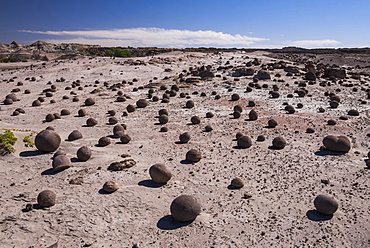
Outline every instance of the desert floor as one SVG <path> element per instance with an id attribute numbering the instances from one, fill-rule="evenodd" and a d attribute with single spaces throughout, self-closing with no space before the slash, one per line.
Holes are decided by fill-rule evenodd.
<path id="1" fill-rule="evenodd" d="M 302 78 L 304 65 L 285 61 L 289 65 L 299 66 L 302 74 L 288 77 L 282 69 L 268 70 L 272 80 L 260 80 L 259 84 L 268 86 L 246 92 L 246 87 L 253 81 L 251 76 L 239 77 L 237 82 L 232 75 L 232 68 L 216 71 L 218 66 L 240 66 L 257 58 L 264 64 L 279 62 L 261 51 L 249 54 L 239 52 L 216 54 L 173 52 L 152 57 L 130 58 L 142 61 L 134 64 L 130 59 L 90 58 L 83 57 L 73 60 L 0 64 L 0 85 L 3 98 L 15 88 L 21 89 L 16 94 L 19 100 L 10 105 L 0 104 L 0 130 L 12 129 L 18 138 L 14 153 L 0 157 L 0 241 L 0 247 L 48 247 L 56 243 L 62 247 L 370 247 L 369 174 L 366 164 L 370 135 L 369 104 L 361 104 L 360 100 L 366 100 L 368 94 L 360 88 L 369 89 L 369 77 L 363 76 L 361 81 L 349 78 L 344 80 L 353 82 L 353 87 L 344 87 L 337 82 L 323 88 L 318 84 L 328 80 L 320 79 L 313 85 L 307 84 L 308 96 L 300 97 L 293 92 L 300 88 L 296 82 L 305 82 Z M 22 140 L 27 135 L 33 137 L 48 126 L 52 126 L 62 139 L 60 147 L 72 161 L 72 167 L 57 173 L 52 172 L 52 153 L 41 153 L 34 147 L 26 147 Z M 181 194 L 195 195 L 202 204 L 202 213 L 191 223 L 176 222 L 171 216 L 170 203 Z M 153 95 L 161 99 L 165 91 L 158 88 L 162 83 L 169 88 L 177 83 L 181 90 L 167 103 L 149 101 L 148 106 L 123 116 L 126 106 L 148 96 L 148 84 L 155 86 Z M 111 138 L 112 143 L 104 147 L 96 146 L 99 138 L 113 135 L 113 125 L 108 124 L 108 110 L 115 110 L 119 122 L 127 125 L 126 133 L 133 139 L 127 144 L 122 144 L 119 139 Z M 216 77 L 193 84 L 186 84 L 175 79 L 180 73 L 187 74 L 189 67 L 198 68 L 203 65 L 211 65 Z M 350 138 L 352 145 L 350 152 L 343 154 L 320 150 L 325 135 L 344 135 Z M 322 193 L 333 195 L 339 201 L 339 208 L 332 217 L 323 216 L 316 211 L 313 202 L 316 196 Z M 148 170 L 152 164 L 162 162 L 174 173 L 167 185 L 157 185 L 152 182 Z M 37 209 L 37 195 L 46 188 L 54 191 L 57 196 L 57 205 L 44 209 Z M 127 154 L 136 161 L 136 165 L 122 171 L 111 171 L 107 169 L 111 163 L 124 160 L 121 154 Z M 237 131 L 250 136 L 254 143 L 249 149 L 239 149 L 235 136 Z M 76 158 L 76 151 L 82 146 L 88 146 L 92 151 L 92 158 L 83 163 Z M 192 148 L 201 151 L 203 158 L 197 163 L 185 162 L 185 153 Z M 103 194 L 102 187 L 107 180 L 115 180 L 122 188 L 111 194 Z M 338 108 L 330 108 L 326 92 L 334 92 L 342 98 Z M 45 122 L 45 116 L 50 113 L 59 113 L 63 109 L 67 109 L 72 113 L 51 122 Z M 286 138 L 287 146 L 280 150 L 271 148 L 273 138 L 279 136 Z M 169 111 L 169 122 L 163 126 L 158 123 L 158 111 L 163 108 Z M 236 177 L 243 179 L 246 185 L 240 189 L 229 188 L 231 180 Z M 72 130 L 80 130 L 84 138 L 74 141 L 66 141 Z M 233 107 L 238 104 L 243 107 L 242 117 L 233 119 Z M 179 143 L 179 135 L 184 132 L 191 133 L 191 140 L 185 144 Z M 50 82 L 57 87 L 52 97 L 45 97 L 43 90 L 51 87 Z M 280 98 L 271 98 L 269 93 L 275 83 L 279 88 Z M 296 107 L 295 114 L 286 114 L 284 101 Z M 46 99 L 39 107 L 32 107 L 32 102 L 42 95 Z M 94 117 L 99 123 L 93 127 L 86 127 L 86 119 Z M 254 121 L 249 121 L 248 114 L 253 108 L 260 117 Z M 273 117 L 278 123 L 277 128 L 267 128 L 267 121 Z M 116 102 L 118 90 L 127 96 L 126 102 Z M 83 106 L 87 97 L 95 98 L 96 104 L 92 106 Z M 115 92 L 108 87 L 116 84 L 121 84 L 124 79 L 127 83 Z M 192 125 L 189 119 L 196 115 L 202 119 L 200 124 Z M 64 89 L 79 79 L 81 88 Z M 77 111 L 82 108 L 87 110 L 87 117 L 77 117 Z M 187 100 L 193 100 L 196 107 L 189 109 L 184 107 Z M 360 116 L 348 116 L 350 108 L 359 110 Z M 11 115 L 16 108 L 22 108 L 26 114 Z M 24 211 L 26 204 L 35 204 L 33 211 Z M 71 184 L 70 179 L 81 178 L 82 184 Z M 231 102 L 231 94 L 239 94 L 240 100 Z M 334 126 L 326 125 L 329 118 L 338 121 Z M 214 128 L 210 133 L 203 130 L 208 124 Z M 258 135 L 265 135 L 266 141 L 256 141 Z M 179 97 L 181 92 L 187 93 L 190 99 Z M 256 103 L 256 107 L 247 107 L 251 99 Z M 214 118 L 206 118 L 207 111 L 214 113 Z M 211 91 L 215 92 L 222 97 L 217 101 Z M 159 132 L 162 126 L 168 127 L 168 132 Z M 307 133 L 306 128 L 313 128 L 315 133 Z M 251 66 L 258 72 L 262 65 Z M 318 111 L 319 106 L 325 108 L 324 114 Z M 251 194 L 252 198 L 244 198 L 245 193 Z M 303 103 L 303 108 L 296 108 L 298 103 Z M 339 116 L 347 116 L 347 120 L 340 120 Z M 78 95 L 79 101 L 71 100 Z M 31 94 L 23 93 L 28 88 Z M 327 185 L 321 181 L 330 180 Z M 35 81 L 25 79 L 35 77 Z"/>

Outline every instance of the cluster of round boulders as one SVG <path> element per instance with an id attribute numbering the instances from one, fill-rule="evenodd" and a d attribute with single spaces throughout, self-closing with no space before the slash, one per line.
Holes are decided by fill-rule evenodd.
<path id="1" fill-rule="evenodd" d="M 83 138 L 83 137 L 82 133 L 78 130 L 75 130 L 71 132 L 68 137 L 68 141 L 72 141 L 77 140 Z"/>
<path id="2" fill-rule="evenodd" d="M 186 159 L 184 160 L 191 162 L 199 162 L 201 160 L 202 156 L 200 152 L 200 151 L 194 149 L 190 149 L 186 154 Z"/>
<path id="3" fill-rule="evenodd" d="M 45 207 L 51 207 L 55 205 L 56 203 L 56 195 L 53 191 L 49 190 L 45 190 L 41 192 L 40 192 L 37 197 L 37 201 L 38 205 L 39 205 L 44 208 Z"/>
<path id="4" fill-rule="evenodd" d="M 95 104 L 95 100 L 92 98 L 87 98 L 85 101 L 85 105 L 87 106 L 91 106 Z"/>
<path id="5" fill-rule="evenodd" d="M 69 158 L 65 155 L 59 155 L 55 157 L 54 158 L 52 162 L 53 171 L 56 172 L 58 172 L 67 169 L 71 167 L 71 162 Z"/>
<path id="6" fill-rule="evenodd" d="M 112 180 L 110 180 L 106 182 L 103 186 L 103 190 L 108 193 L 112 193 L 118 190 L 120 187 L 118 183 Z"/>
<path id="7" fill-rule="evenodd" d="M 200 122 L 200 117 L 198 116 L 195 116 L 191 117 L 191 123 L 194 124 L 199 124 Z"/>
<path id="8" fill-rule="evenodd" d="M 136 102 L 136 106 L 139 108 L 144 108 L 148 106 L 148 101 L 145 99 L 140 99 Z"/>
<path id="9" fill-rule="evenodd" d="M 231 185 L 233 187 L 238 188 L 242 188 L 244 185 L 244 181 L 240 178 L 234 178 L 233 180 L 232 178 Z"/>
<path id="10" fill-rule="evenodd" d="M 275 128 L 277 125 L 277 121 L 273 119 L 270 119 L 268 122 L 268 127 L 271 128 Z"/>
<path id="11" fill-rule="evenodd" d="M 191 138 L 190 134 L 187 132 L 180 134 L 179 138 L 182 143 L 188 143 Z"/>
<path id="12" fill-rule="evenodd" d="M 157 163 L 153 165 L 152 165 L 149 170 L 149 173 L 152 179 L 155 183 L 164 184 L 168 182 L 171 179 L 172 175 L 171 171 L 162 163 Z"/>
<path id="13" fill-rule="evenodd" d="M 321 213 L 326 215 L 330 215 L 334 214 L 337 210 L 339 205 L 337 201 L 333 196 L 325 194 L 321 194 L 317 196 L 314 201 L 314 205 L 317 211 Z"/>
<path id="14" fill-rule="evenodd" d="M 57 133 L 53 130 L 44 130 L 42 131 L 36 135 L 35 140 L 35 145 L 37 149 L 43 152 L 53 152 L 58 149 L 59 146 L 61 142 L 61 138 L 58 133 Z"/>
<path id="15" fill-rule="evenodd" d="M 348 153 L 351 148 L 351 143 L 349 139 L 347 137 L 343 136 L 338 136 L 328 135 L 323 139 L 323 143 L 326 149 L 332 151 L 337 152 Z"/>
<path id="16" fill-rule="evenodd" d="M 169 117 L 168 119 L 168 115 L 164 114 L 163 114 L 159 116 L 159 122 L 160 124 L 164 124 L 168 123 Z"/>
<path id="17" fill-rule="evenodd" d="M 107 145 L 111 144 L 111 139 L 109 137 L 103 136 L 105 137 L 101 137 L 98 141 L 98 145 L 103 147 L 105 146 L 109 146 Z"/>
<path id="18" fill-rule="evenodd" d="M 277 149 L 281 149 L 285 148 L 285 147 L 287 143 L 285 139 L 283 137 L 279 136 L 279 137 L 274 138 L 272 142 L 272 146 Z"/>
<path id="19" fill-rule="evenodd" d="M 80 147 L 77 151 L 77 158 L 82 161 L 86 161 L 91 158 L 91 152 L 90 148 L 87 147 L 87 146 L 84 146 Z"/>
<path id="20" fill-rule="evenodd" d="M 248 115 L 250 120 L 252 120 L 253 121 L 258 119 L 258 115 L 256 111 L 255 110 L 251 110 Z"/>
<path id="21" fill-rule="evenodd" d="M 120 136 L 120 140 L 122 144 L 127 144 L 131 141 L 131 137 L 127 134 L 122 134 L 124 135 Z"/>
<path id="22" fill-rule="evenodd" d="M 172 201 L 170 208 L 170 211 L 173 218 L 178 221 L 182 222 L 186 222 L 193 221 L 201 212 L 201 205 L 200 203 L 194 196 L 190 195 L 180 195 Z"/>
<path id="23" fill-rule="evenodd" d="M 96 119 L 92 118 L 90 118 L 86 120 L 86 124 L 88 127 L 92 127 L 96 125 L 98 124 L 96 123 L 98 123 Z"/>
<path id="24" fill-rule="evenodd" d="M 238 147 L 243 148 L 250 148 L 252 145 L 252 141 L 250 137 L 248 136 L 243 135 L 237 139 L 237 143 Z"/>

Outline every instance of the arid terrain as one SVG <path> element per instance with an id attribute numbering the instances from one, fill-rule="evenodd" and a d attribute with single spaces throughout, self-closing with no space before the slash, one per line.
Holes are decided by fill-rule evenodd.
<path id="1" fill-rule="evenodd" d="M 245 52 L 239 51 L 209 53 L 174 51 L 153 56 L 120 58 L 76 56 L 72 59 L 56 60 L 49 56 L 49 61 L 32 61 L 0 64 L 0 82 L 1 92 L 0 131 L 12 130 L 18 139 L 13 153 L 0 157 L 0 241 L 0 247 L 74 247 L 341 247 L 370 247 L 369 172 L 367 165 L 370 137 L 369 101 L 370 79 L 368 72 L 370 59 L 366 56 L 309 55 L 289 53 L 273 54 L 265 51 Z M 71 160 L 71 167 L 57 173 L 52 170 L 52 153 L 40 153 L 35 146 L 26 146 L 23 137 L 30 136 L 33 141 L 36 134 L 51 125 L 62 139 L 60 147 Z M 192 223 L 182 223 L 173 219 L 170 212 L 171 202 L 181 194 L 189 194 L 198 198 L 202 206 L 202 213 Z M 323 193 L 330 194 L 337 199 L 340 208 L 331 216 L 325 216 L 316 211 L 313 203 L 316 196 Z M 352 143 L 349 153 L 339 153 L 323 149 L 323 138 L 328 135 L 347 136 Z M 152 183 L 148 170 L 154 163 L 164 163 L 174 175 L 166 185 Z M 113 125 L 108 123 L 110 110 L 114 110 L 118 122 L 127 126 L 125 133 L 131 137 L 129 144 L 122 144 L 119 138 L 113 138 Z M 37 204 L 37 194 L 46 189 L 54 191 L 57 197 L 55 206 L 42 209 Z M 136 162 L 135 166 L 119 171 L 108 170 L 109 164 L 131 158 Z M 236 137 L 238 131 L 252 138 L 252 147 L 243 149 L 238 147 Z M 203 156 L 199 162 L 191 163 L 185 160 L 185 154 L 191 149 L 198 149 Z M 77 159 L 76 152 L 82 146 L 88 146 L 93 153 L 85 163 Z M 112 194 L 103 193 L 102 188 L 107 180 L 115 180 L 121 188 Z M 135 105 L 139 99 L 146 99 L 149 105 L 128 113 L 126 107 L 130 104 Z M 280 135 L 288 144 L 282 149 L 274 149 L 271 141 Z M 167 108 L 169 120 L 167 124 L 159 124 L 157 112 Z M 61 113 L 64 108 L 71 113 L 49 122 L 45 121 L 47 114 Z M 84 138 L 68 142 L 68 135 L 74 130 L 79 130 Z M 237 177 L 244 181 L 244 187 L 237 189 L 230 186 L 231 180 Z M 7 105 L 1 102 L 13 92 L 19 100 Z M 188 143 L 180 143 L 179 134 L 189 131 L 191 138 Z M 329 101 L 334 94 L 340 98 L 339 107 L 331 107 Z M 111 144 L 98 147 L 98 139 L 106 136 L 110 138 Z M 233 118 L 235 104 L 243 108 L 240 118 Z M 99 124 L 92 127 L 85 125 L 88 118 L 95 118 Z M 251 120 L 248 114 L 253 108 L 258 114 L 257 120 Z M 277 120 L 276 128 L 267 128 L 269 119 Z M 93 98 L 96 103 L 91 106 L 85 106 L 86 98 Z M 296 111 L 290 114 L 284 109 L 289 103 Z M 193 116 L 200 116 L 200 124 L 190 123 Z M 31 106 L 40 96 L 43 101 L 40 106 Z M 88 114 L 83 117 L 77 116 L 80 109 L 85 109 Z M 185 108 L 188 100 L 194 101 L 194 108 Z M 34 209 L 26 212 L 26 204 L 32 204 Z M 161 101 L 167 90 L 169 101 Z M 358 115 L 348 114 L 349 110 L 358 110 Z M 265 136 L 265 141 L 256 141 L 259 135 Z M 233 101 L 232 94 L 238 94 L 240 99 Z M 18 108 L 24 109 L 24 113 L 13 113 Z M 336 125 L 328 125 L 328 120 L 336 121 Z M 209 132 L 204 129 L 209 125 L 214 129 Z M 205 116 L 209 112 L 215 114 L 212 118 Z M 161 127 L 168 127 L 168 132 L 162 132 Z M 125 101 L 116 101 L 121 94 Z M 307 132 L 307 128 L 312 128 L 314 132 Z M 154 92 L 148 97 L 149 89 Z"/>

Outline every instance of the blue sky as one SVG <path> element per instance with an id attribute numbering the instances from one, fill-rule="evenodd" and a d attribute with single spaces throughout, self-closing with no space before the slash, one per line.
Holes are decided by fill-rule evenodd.
<path id="1" fill-rule="evenodd" d="M 119 1 L 107 0 L 66 0 L 62 1 L 50 0 L 1 0 L 0 5 L 0 43 L 8 44 L 14 40 L 22 44 L 30 44 L 38 40 L 42 40 L 54 43 L 70 43 L 96 44 L 104 46 L 130 46 L 137 47 L 146 46 L 169 47 L 229 47 L 262 48 L 278 48 L 288 46 L 296 46 L 308 48 L 323 47 L 370 47 L 370 0 L 313 0 L 309 1 L 297 0 L 243 0 L 212 1 L 190 0 L 186 1 L 166 0 L 123 0 Z"/>

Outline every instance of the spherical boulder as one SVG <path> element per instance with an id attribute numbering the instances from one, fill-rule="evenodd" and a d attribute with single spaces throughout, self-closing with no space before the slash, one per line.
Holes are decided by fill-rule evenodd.
<path id="1" fill-rule="evenodd" d="M 273 147 L 277 149 L 283 149 L 286 145 L 287 144 L 284 138 L 280 136 L 275 138 L 274 138 L 272 142 Z"/>
<path id="2" fill-rule="evenodd" d="M 189 195 L 180 195 L 179 197 L 175 198 L 171 204 L 170 209 L 171 214 L 174 219 L 178 221 L 183 222 L 193 221 L 201 212 L 201 205 L 199 201 L 193 196 Z"/>
<path id="3" fill-rule="evenodd" d="M 328 135 L 323 139 L 323 143 L 326 149 L 331 151 L 347 153 L 351 148 L 351 143 L 349 139 L 347 137 L 343 136 L 338 136 Z"/>
<path id="4" fill-rule="evenodd" d="M 83 137 L 82 133 L 78 130 L 75 130 L 71 132 L 68 137 L 68 141 L 72 141 L 83 138 Z"/>
<path id="5" fill-rule="evenodd" d="M 201 160 L 202 156 L 200 152 L 200 151 L 193 149 L 189 150 L 186 154 L 186 160 L 190 162 L 199 162 Z"/>
<path id="6" fill-rule="evenodd" d="M 148 106 L 148 101 L 145 99 L 140 99 L 136 102 L 136 106 L 139 108 L 144 108 Z"/>
<path id="7" fill-rule="evenodd" d="M 109 117 L 108 120 L 109 125 L 113 125 L 118 123 L 118 119 L 115 117 Z"/>
<path id="8" fill-rule="evenodd" d="M 248 115 L 249 115 L 249 119 L 252 120 L 257 120 L 258 119 L 258 115 L 256 111 L 255 110 L 251 110 Z"/>
<path id="9" fill-rule="evenodd" d="M 167 109 L 160 109 L 158 112 L 159 116 L 163 115 L 167 115 L 168 117 L 169 114 Z"/>
<path id="10" fill-rule="evenodd" d="M 233 113 L 233 117 L 236 119 L 240 118 L 241 116 L 241 112 L 237 111 L 234 111 Z"/>
<path id="11" fill-rule="evenodd" d="M 42 207 L 50 207 L 55 205 L 56 201 L 56 195 L 53 191 L 49 190 L 45 190 L 41 192 L 40 192 L 37 197 L 37 203 Z"/>
<path id="12" fill-rule="evenodd" d="M 71 162 L 69 158 L 65 155 L 59 155 L 54 158 L 52 163 L 53 171 L 56 172 L 66 169 L 70 167 L 71 167 Z"/>
<path id="13" fill-rule="evenodd" d="M 77 158 L 82 161 L 87 161 L 91 156 L 91 152 L 90 148 L 87 147 L 87 146 L 84 146 L 80 147 L 77 151 Z"/>
<path id="14" fill-rule="evenodd" d="M 273 119 L 270 119 L 268 122 L 268 127 L 271 128 L 275 128 L 277 125 L 277 121 Z"/>
<path id="15" fill-rule="evenodd" d="M 232 186 L 236 188 L 242 188 L 244 185 L 244 181 L 240 178 L 234 178 L 233 180 L 232 178 L 231 185 Z"/>
<path id="16" fill-rule="evenodd" d="M 314 203 L 315 207 L 317 211 L 323 214 L 330 215 L 334 214 L 337 210 L 339 205 L 337 201 L 333 196 L 325 194 L 320 194 L 315 198 Z"/>
<path id="17" fill-rule="evenodd" d="M 87 115 L 87 113 L 85 109 L 79 109 L 78 111 L 78 115 L 79 117 L 83 117 Z"/>
<path id="18" fill-rule="evenodd" d="M 240 97 L 239 95 L 235 93 L 235 95 L 234 93 L 231 97 L 231 101 L 237 101 L 241 98 Z"/>
<path id="19" fill-rule="evenodd" d="M 213 130 L 212 126 L 208 125 L 206 126 L 205 127 L 205 132 L 211 132 Z"/>
<path id="20" fill-rule="evenodd" d="M 152 165 L 149 170 L 149 173 L 153 181 L 157 183 L 164 184 L 168 182 L 171 179 L 172 175 L 172 174 L 168 168 L 162 163 L 157 163 L 153 165 Z"/>
<path id="21" fill-rule="evenodd" d="M 242 135 L 244 136 L 239 137 L 237 141 L 237 145 L 241 148 L 248 148 L 252 146 L 252 141 L 250 137 L 248 136 Z"/>
<path id="22" fill-rule="evenodd" d="M 160 124 L 164 124 L 168 123 L 169 117 L 168 119 L 168 115 L 164 114 L 163 114 L 159 116 L 159 122 Z"/>
<path id="23" fill-rule="evenodd" d="M 109 137 L 103 136 L 105 137 L 101 137 L 98 141 L 98 145 L 101 146 L 109 146 L 107 145 L 111 144 L 111 139 Z"/>
<path id="24" fill-rule="evenodd" d="M 192 124 L 199 124 L 200 122 L 200 117 L 198 116 L 195 116 L 191 117 L 191 120 Z"/>
<path id="25" fill-rule="evenodd" d="M 98 123 L 96 119 L 92 118 L 90 118 L 86 120 L 86 124 L 88 127 L 92 127 L 96 125 L 98 124 L 96 123 Z"/>
<path id="26" fill-rule="evenodd" d="M 186 103 L 186 107 L 189 108 L 193 108 L 194 106 L 194 102 L 192 100 L 188 100 Z"/>
<path id="27" fill-rule="evenodd" d="M 135 105 L 129 104 L 126 108 L 127 112 L 129 112 L 130 113 L 135 111 L 136 109 Z"/>
<path id="28" fill-rule="evenodd" d="M 120 187 L 118 183 L 112 180 L 110 180 L 106 182 L 103 186 L 103 190 L 108 193 L 112 193 L 118 190 Z"/>
<path id="29" fill-rule="evenodd" d="M 187 132 L 180 134 L 179 138 L 182 143 L 188 143 L 188 142 L 191 138 L 190 134 Z"/>
<path id="30" fill-rule="evenodd" d="M 42 131 L 36 135 L 35 140 L 35 145 L 37 149 L 43 152 L 52 152 L 58 149 L 59 146 L 61 142 L 61 137 L 55 131 L 51 130 L 44 130 Z"/>
<path id="31" fill-rule="evenodd" d="M 95 100 L 92 98 L 87 98 L 85 101 L 85 105 L 87 106 L 91 106 L 95 104 Z"/>
<path id="32" fill-rule="evenodd" d="M 121 136 L 120 139 L 121 143 L 126 144 L 127 144 L 131 141 L 131 137 L 129 135 L 125 134 Z"/>

